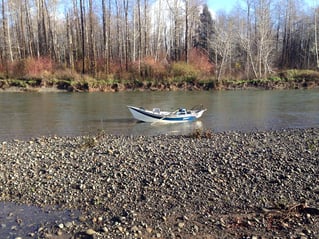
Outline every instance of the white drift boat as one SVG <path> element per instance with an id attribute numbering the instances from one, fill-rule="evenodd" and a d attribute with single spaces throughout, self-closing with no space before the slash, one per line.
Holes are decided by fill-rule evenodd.
<path id="1" fill-rule="evenodd" d="M 156 122 L 163 123 L 173 123 L 186 122 L 193 121 L 201 117 L 202 115 L 206 110 L 202 106 L 198 107 L 198 106 L 192 108 L 192 109 L 188 110 L 184 108 L 180 108 L 172 112 L 166 111 L 162 111 L 158 108 L 154 108 L 153 110 L 148 110 L 141 107 L 127 106 L 134 118 L 138 120 L 138 121 L 154 123 Z"/>

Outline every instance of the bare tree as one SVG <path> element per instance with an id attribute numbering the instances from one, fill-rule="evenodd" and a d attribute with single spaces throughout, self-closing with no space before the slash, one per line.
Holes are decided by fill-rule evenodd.
<path id="1" fill-rule="evenodd" d="M 13 60 L 13 55 L 11 45 L 11 39 L 9 22 L 8 17 L 8 7 L 7 3 L 3 0 L 2 1 L 2 15 L 3 21 L 2 19 L 3 29 L 3 33 L 4 51 L 4 55 L 5 61 L 9 61 L 12 62 Z"/>
<path id="2" fill-rule="evenodd" d="M 52 0 L 0 0 L 0 7 L 0 54 L 2 66 L 6 63 L 6 72 L 8 76 L 10 62 L 28 58 L 48 57 L 53 61 L 82 72 L 95 75 L 103 71 L 108 74 L 115 72 L 128 71 L 132 62 L 138 62 L 138 71 L 142 74 L 141 64 L 146 58 L 151 57 L 157 61 L 167 57 L 171 62 L 184 60 L 189 63 L 189 51 L 194 47 L 201 48 L 216 65 L 216 77 L 219 81 L 228 74 L 235 74 L 240 71 L 247 78 L 263 78 L 268 76 L 274 66 L 281 68 L 319 68 L 318 37 L 318 8 L 316 0 L 311 11 L 303 5 L 304 0 L 241 0 L 245 5 L 243 9 L 238 8 L 228 13 L 217 13 L 209 26 L 216 27 L 215 31 L 205 26 L 200 33 L 201 18 L 208 15 L 209 10 L 204 14 L 200 14 L 200 5 L 205 1 L 197 0 L 72 0 L 70 4 L 62 5 L 62 1 Z M 65 8 L 65 16 L 61 16 L 61 8 Z"/>
<path id="3" fill-rule="evenodd" d="M 192 35 L 193 37 L 195 30 L 195 26 L 199 23 L 197 23 L 200 12 L 201 1 L 197 0 L 183 0 L 184 6 L 185 27 L 184 36 L 184 54 L 186 63 L 188 63 L 189 59 L 189 49 L 192 44 L 191 43 Z M 208 6 L 206 5 L 205 4 L 204 8 Z"/>
<path id="4" fill-rule="evenodd" d="M 110 32 L 109 30 L 110 22 L 110 8 L 107 12 L 106 1 L 107 0 L 102 0 L 102 4 L 103 20 L 103 55 L 105 63 L 104 67 L 106 73 L 109 73 L 109 63 L 110 59 L 109 54 Z M 109 8 L 110 6 L 110 0 L 109 1 Z"/>
<path id="5" fill-rule="evenodd" d="M 228 19 L 224 16 L 219 18 L 214 30 L 214 39 L 209 39 L 211 42 L 208 41 L 204 43 L 204 47 L 207 44 L 211 44 L 215 55 L 215 59 L 214 61 L 216 69 L 216 78 L 219 83 L 223 75 L 225 75 L 226 69 L 228 64 L 231 65 L 231 54 L 233 46 L 236 40 L 234 35 L 235 29 L 236 31 L 234 21 Z"/>
<path id="6" fill-rule="evenodd" d="M 67 13 L 66 20 L 67 24 L 66 25 L 67 42 L 66 57 L 65 61 L 67 62 L 67 66 L 72 69 L 74 69 L 74 64 L 73 47 L 73 40 L 72 36 L 71 21 L 71 17 Z"/>
<path id="7" fill-rule="evenodd" d="M 124 51 L 125 67 L 126 71 L 128 71 L 129 59 L 129 25 L 128 12 L 129 8 L 128 4 L 128 0 L 123 0 L 124 16 L 125 27 L 124 28 L 124 39 L 125 37 L 124 43 L 125 41 L 124 47 Z"/>
<path id="8" fill-rule="evenodd" d="M 83 0 L 80 0 L 80 5 L 81 21 L 81 34 L 82 40 L 81 38 L 82 46 L 82 74 L 86 73 L 85 72 L 85 63 L 86 57 L 85 40 L 85 24 L 84 19 L 85 11 L 83 3 Z"/>
<path id="9" fill-rule="evenodd" d="M 316 66 L 318 70 L 319 68 L 319 64 L 318 47 L 318 37 L 317 20 L 317 16 L 318 8 L 315 8 L 314 11 L 314 40 L 315 50 L 316 62 Z"/>
<path id="10" fill-rule="evenodd" d="M 96 49 L 95 40 L 95 36 L 94 31 L 95 33 L 94 25 L 93 6 L 92 0 L 89 0 L 89 33 L 90 31 L 89 38 L 89 52 L 90 70 L 91 73 L 94 77 L 96 74 Z"/>

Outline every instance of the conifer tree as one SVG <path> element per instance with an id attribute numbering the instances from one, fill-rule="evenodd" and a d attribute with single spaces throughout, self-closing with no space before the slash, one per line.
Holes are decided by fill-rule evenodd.
<path id="1" fill-rule="evenodd" d="M 212 48 L 211 45 L 213 38 L 214 33 L 215 35 L 214 26 L 214 21 L 206 3 L 203 7 L 203 11 L 200 15 L 200 20 L 197 32 L 197 35 L 194 41 L 194 47 L 201 49 L 209 55 L 211 55 Z"/>

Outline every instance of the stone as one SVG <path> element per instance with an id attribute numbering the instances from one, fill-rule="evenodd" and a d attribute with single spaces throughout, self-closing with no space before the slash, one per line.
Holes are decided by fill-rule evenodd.
<path id="1" fill-rule="evenodd" d="M 90 228 L 91 229 L 87 229 L 85 233 L 90 236 L 91 236 L 97 233 L 96 232 L 96 231 Z"/>
<path id="2" fill-rule="evenodd" d="M 183 222 L 179 222 L 178 225 L 179 228 L 183 228 L 185 225 L 185 223 Z"/>

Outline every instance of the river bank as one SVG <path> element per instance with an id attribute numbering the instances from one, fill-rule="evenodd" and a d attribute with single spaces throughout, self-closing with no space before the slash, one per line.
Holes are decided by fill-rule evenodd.
<path id="1" fill-rule="evenodd" d="M 227 132 L 215 133 L 207 131 L 184 136 L 116 136 L 101 133 L 97 135 L 76 137 L 43 137 L 22 141 L 16 140 L 1 142 L 0 157 L 0 201 L 32 205 L 42 208 L 52 205 L 62 210 L 74 210 L 80 212 L 80 216 L 72 221 L 62 221 L 40 225 L 37 230 L 26 233 L 35 237 L 44 238 L 119 238 L 285 238 L 316 238 L 319 228 L 319 164 L 319 129 L 292 129 L 288 130 L 243 133 L 239 132 Z M 14 231 L 19 232 L 19 227 L 25 222 L 18 220 Z"/>
<path id="2" fill-rule="evenodd" d="M 235 81 L 217 83 L 213 81 L 208 83 L 189 82 L 171 83 L 154 83 L 142 82 L 138 84 L 134 83 L 129 83 L 121 84 L 123 83 L 108 84 L 97 87 L 91 87 L 79 84 L 73 85 L 64 82 L 63 86 L 55 85 L 47 86 L 43 85 L 37 86 L 33 86 L 27 85 L 23 87 L 15 86 L 8 86 L 0 88 L 0 92 L 37 92 L 41 93 L 52 92 L 112 92 L 135 91 L 199 91 L 222 90 L 247 90 L 251 89 L 270 90 L 278 90 L 301 89 L 314 89 L 319 88 L 319 81 L 308 80 L 294 81 L 280 81 L 274 82 L 266 80 L 260 81 Z"/>
<path id="3" fill-rule="evenodd" d="M 248 80 L 228 79 L 216 80 L 213 76 L 202 78 L 185 76 L 177 78 L 149 79 L 140 79 L 136 78 L 130 79 L 105 79 L 93 78 L 89 76 L 72 75 L 57 77 L 53 75 L 49 75 L 44 77 L 29 77 L 18 79 L 0 79 L 0 92 L 110 92 L 133 91 L 175 91 L 186 90 L 190 91 L 203 90 L 207 91 L 212 90 L 225 90 L 248 89 L 261 89 L 265 90 L 282 89 L 311 89 L 319 87 L 319 75 L 316 71 L 288 70 L 288 71 L 277 73 L 276 75 L 263 79 L 252 79 Z"/>

